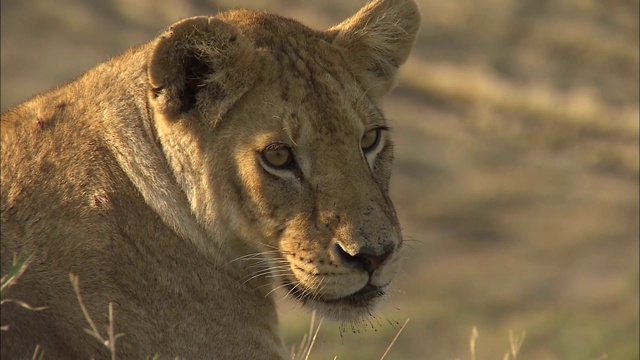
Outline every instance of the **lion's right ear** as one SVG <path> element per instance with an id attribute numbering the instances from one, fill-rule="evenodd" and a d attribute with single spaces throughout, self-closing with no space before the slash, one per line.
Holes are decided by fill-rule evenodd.
<path id="1" fill-rule="evenodd" d="M 334 43 L 344 48 L 347 55 L 362 72 L 367 89 L 374 97 L 380 97 L 387 93 L 395 84 L 395 80 L 398 68 L 407 60 L 416 37 L 420 22 L 420 13 L 414 0 L 376 0 L 370 2 L 352 17 L 331 28 L 327 31 L 333 38 Z"/>
<path id="2" fill-rule="evenodd" d="M 173 25 L 155 40 L 148 62 L 148 78 L 152 91 L 152 100 L 155 110 L 169 117 L 173 117 L 193 111 L 199 111 L 200 115 L 215 121 L 217 117 L 222 116 L 231 105 L 251 87 L 255 71 L 251 71 L 256 59 L 254 47 L 234 27 L 218 19 L 211 17 L 193 17 L 181 21 Z"/>

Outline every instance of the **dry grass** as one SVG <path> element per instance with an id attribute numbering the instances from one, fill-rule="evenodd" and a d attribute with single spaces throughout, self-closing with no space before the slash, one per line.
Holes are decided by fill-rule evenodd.
<path id="1" fill-rule="evenodd" d="M 316 318 L 316 313 L 317 312 L 313 311 L 311 317 L 308 333 L 304 334 L 297 349 L 293 345 L 291 349 L 291 354 L 290 358 L 293 360 L 308 360 L 310 356 L 323 320 L 321 318 L 316 328 L 315 324 Z"/>
<path id="2" fill-rule="evenodd" d="M 308 333 L 304 334 L 300 344 L 296 350 L 295 345 L 291 350 L 291 360 L 309 360 L 313 352 L 313 347 L 316 341 L 322 322 L 322 318 L 316 327 L 315 325 L 316 317 L 316 312 L 313 310 Z M 504 355 L 502 360 L 518 360 L 518 356 L 524 342 L 526 333 L 516 333 L 509 331 L 509 349 Z M 479 333 L 476 327 L 473 327 L 469 342 L 469 354 L 471 360 L 477 360 L 476 346 Z M 408 318 L 397 331 L 394 337 L 389 344 L 384 352 L 379 359 L 384 360 L 398 339 L 409 322 Z M 333 359 L 337 360 L 339 356 L 334 356 Z"/>
<path id="3" fill-rule="evenodd" d="M 5 298 L 5 295 L 8 290 L 17 283 L 19 279 L 27 269 L 34 257 L 29 257 L 23 260 L 21 257 L 14 253 L 11 267 L 8 273 L 2 276 L 0 288 L 0 305 L 3 305 L 7 303 L 13 303 L 28 310 L 35 311 L 41 311 L 47 308 L 45 307 L 33 307 L 24 301 L 17 299 Z M 1 331 L 9 331 L 9 325 L 2 325 L 0 328 Z M 38 353 L 38 349 L 36 349 L 36 353 Z"/>
<path id="4" fill-rule="evenodd" d="M 402 325 L 393 339 L 383 354 L 380 360 L 383 360 L 389 352 L 393 346 L 396 342 L 398 338 L 408 323 L 409 322 L 409 318 L 408 318 L 403 325 Z"/>
<path id="5" fill-rule="evenodd" d="M 323 322 L 323 318 L 321 318 L 317 326 L 315 326 L 316 316 L 316 311 L 314 310 L 312 314 L 308 333 L 304 334 L 298 348 L 292 347 L 291 352 L 291 360 L 309 360 L 313 352 L 313 348 L 319 333 L 321 326 Z M 380 358 L 380 360 L 384 360 L 394 345 L 409 321 L 408 318 L 399 329 L 394 337 Z M 338 356 L 334 356 L 334 360 L 337 360 Z"/>
<path id="6" fill-rule="evenodd" d="M 475 109 L 486 108 L 509 114 L 516 114 L 522 118 L 528 118 L 534 121 L 553 122 L 554 124 L 578 129 L 588 134 L 610 136 L 626 140 L 637 140 L 640 126 L 638 120 L 639 114 L 637 104 L 624 107 L 609 105 L 595 94 L 585 89 L 577 89 L 570 92 L 561 92 L 548 85 L 522 86 L 505 80 L 480 67 L 457 67 L 446 64 L 434 64 L 413 59 L 403 69 L 401 81 L 404 86 L 439 101 L 470 106 Z M 603 119 L 612 119 L 604 122 Z"/>
<path id="7" fill-rule="evenodd" d="M 108 308 L 108 316 L 109 322 L 105 330 L 106 336 L 102 335 L 85 306 L 80 291 L 80 284 L 78 276 L 70 273 L 69 277 L 79 305 L 84 317 L 90 328 L 84 329 L 87 334 L 105 346 L 111 356 L 111 360 L 117 360 L 117 339 L 125 335 L 124 333 L 115 333 L 114 318 L 113 303 L 110 302 Z M 316 317 L 316 311 L 313 311 L 311 317 L 308 333 L 304 334 L 297 349 L 293 346 L 291 350 L 291 360 L 309 360 L 324 319 L 321 318 L 317 326 L 315 325 Z M 10 273 L 2 277 L 2 290 L 8 290 L 26 270 L 32 257 L 23 262 L 19 261 L 15 255 L 13 263 Z M 384 360 L 389 352 L 410 320 L 408 318 L 399 329 L 394 337 L 379 360 Z M 510 332 L 512 360 L 517 360 L 516 356 L 521 346 L 524 336 L 515 340 Z M 40 345 L 37 345 L 32 356 L 32 360 L 39 360 L 43 359 L 45 354 Z M 478 333 L 474 327 L 471 342 L 471 352 L 472 360 L 475 360 L 475 339 Z M 47 309 L 44 307 L 38 308 L 34 308 L 21 301 L 13 300 L 8 300 L 30 310 L 37 311 Z M 3 326 L 2 331 L 8 330 L 8 326 Z M 505 360 L 509 360 L 509 354 L 505 354 Z M 152 356 L 152 360 L 157 359 L 157 356 Z M 338 360 L 336 355 L 333 360 Z M 2 304 L 6 301 L 3 299 Z M 176 360 L 180 358 L 176 356 Z"/>
<path id="8" fill-rule="evenodd" d="M 32 255 L 24 260 L 14 252 L 11 267 L 8 273 L 3 275 L 0 282 L 1 283 L 0 288 L 0 306 L 9 303 L 13 303 L 21 307 L 31 311 L 41 311 L 46 309 L 46 307 L 34 307 L 21 300 L 6 298 L 4 296 L 10 288 L 17 284 L 19 279 L 24 273 L 33 259 Z M 44 352 L 40 345 L 37 345 L 32 356 L 32 360 L 40 360 L 44 358 Z M 0 331 L 10 331 L 10 325 L 0 325 Z"/>
<path id="9" fill-rule="evenodd" d="M 525 338 L 525 333 L 517 334 L 514 335 L 513 331 L 509 331 L 509 350 L 503 355 L 503 360 L 517 360 L 523 343 Z M 473 327 L 469 342 L 470 352 L 470 360 L 476 360 L 477 358 L 476 346 L 479 335 L 477 328 Z"/>
<path id="10" fill-rule="evenodd" d="M 108 316 L 109 322 L 106 328 L 106 336 L 103 336 L 92 319 L 82 299 L 80 292 L 79 277 L 73 274 L 69 274 L 70 281 L 72 285 L 82 312 L 90 327 L 89 329 L 84 329 L 86 333 L 93 337 L 106 347 L 110 354 L 112 360 L 116 360 L 117 349 L 116 344 L 118 338 L 119 338 L 125 335 L 121 333 L 115 333 L 114 320 L 113 304 L 111 301 L 108 306 Z"/>

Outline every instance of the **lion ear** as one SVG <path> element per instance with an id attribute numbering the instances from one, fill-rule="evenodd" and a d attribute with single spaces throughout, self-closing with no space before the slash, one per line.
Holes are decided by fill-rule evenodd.
<path id="1" fill-rule="evenodd" d="M 398 68 L 406 61 L 413 46 L 420 22 L 420 15 L 417 6 L 413 0 L 378 0 L 369 3 L 352 17 L 329 29 L 328 33 L 335 37 L 333 43 L 346 49 L 347 56 L 364 72 L 364 81 L 373 95 L 379 97 L 387 93 L 395 84 L 395 79 Z"/>
<path id="2" fill-rule="evenodd" d="M 154 41 L 148 63 L 148 80 L 152 90 L 152 101 L 156 110 L 170 117 L 196 110 L 203 116 L 220 116 L 241 96 L 250 88 L 252 81 L 249 75 L 256 72 L 250 71 L 255 57 L 253 48 L 247 39 L 240 35 L 235 28 L 221 20 L 211 17 L 192 17 L 174 24 Z"/>

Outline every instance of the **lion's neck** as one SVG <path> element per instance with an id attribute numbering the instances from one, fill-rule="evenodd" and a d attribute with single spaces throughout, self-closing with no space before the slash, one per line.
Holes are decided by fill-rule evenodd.
<path id="1" fill-rule="evenodd" d="M 169 156 L 159 140 L 162 135 L 147 99 L 148 93 L 145 48 L 141 47 L 123 56 L 131 63 L 127 73 L 118 73 L 110 74 L 111 78 L 122 78 L 129 83 L 136 83 L 137 87 L 128 90 L 136 94 L 118 106 L 103 109 L 103 120 L 111 123 L 105 127 L 104 140 L 121 168 L 147 204 L 159 217 L 164 223 L 184 240 L 193 244 L 212 266 L 228 271 L 243 287 L 252 288 L 260 297 L 268 297 L 273 286 L 265 267 L 265 262 L 239 235 L 230 231 L 228 224 L 221 224 L 225 217 L 217 217 L 212 204 L 214 199 L 206 199 L 201 190 L 196 195 L 186 187 L 184 183 L 196 183 L 194 179 L 184 179 L 186 172 L 176 168 L 176 161 Z M 96 68 L 96 71 L 109 71 L 109 66 Z M 199 221 L 194 213 L 205 214 Z"/>
<path id="2" fill-rule="evenodd" d="M 148 204 L 160 217 L 164 222 L 184 239 L 196 245 L 201 252 L 208 253 L 219 250 L 211 247 L 212 241 L 193 215 L 187 198 L 177 182 L 157 141 L 150 109 L 147 101 L 142 100 L 147 98 L 146 49 L 142 46 L 120 57 L 131 63 L 128 73 L 109 74 L 114 82 L 123 77 L 129 78 L 120 80 L 137 84 L 136 88 L 128 88 L 131 96 L 116 107 L 102 108 L 102 121 L 109 123 L 104 128 L 104 140 L 120 166 Z M 110 71 L 108 63 L 92 70 L 96 72 Z M 99 79 L 107 76 L 92 76 Z M 96 95 L 98 102 L 100 94 Z"/>

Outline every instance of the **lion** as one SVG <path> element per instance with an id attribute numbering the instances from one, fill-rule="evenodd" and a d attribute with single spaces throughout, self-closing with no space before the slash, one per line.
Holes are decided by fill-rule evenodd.
<path id="1" fill-rule="evenodd" d="M 117 356 L 122 359 L 140 359 L 148 357 L 202 359 L 283 359 L 287 357 L 279 329 L 273 292 L 279 289 L 322 316 L 349 322 L 368 316 L 383 296 L 398 267 L 403 242 L 397 216 L 388 194 L 393 152 L 390 130 L 380 107 L 381 98 L 393 88 L 398 69 L 410 54 L 421 18 L 413 0 L 380 0 L 369 3 L 349 19 L 327 30 L 315 31 L 294 20 L 262 12 L 235 10 L 212 17 L 191 17 L 174 24 L 155 39 L 91 69 L 75 81 L 42 94 L 3 113 L 1 119 L 1 226 L 2 274 L 8 273 L 13 254 L 28 254 L 33 258 L 22 277 L 5 295 L 46 309 L 32 312 L 10 302 L 2 306 L 2 324 L 10 326 L 1 339 L 2 359 L 28 359 L 39 344 L 47 359 L 109 358 L 108 350 L 83 330 L 88 327 L 69 279 L 69 273 L 79 276 L 84 304 L 101 331 L 108 324 L 107 305 L 113 303 L 115 330 L 125 335 L 118 339 Z"/>

